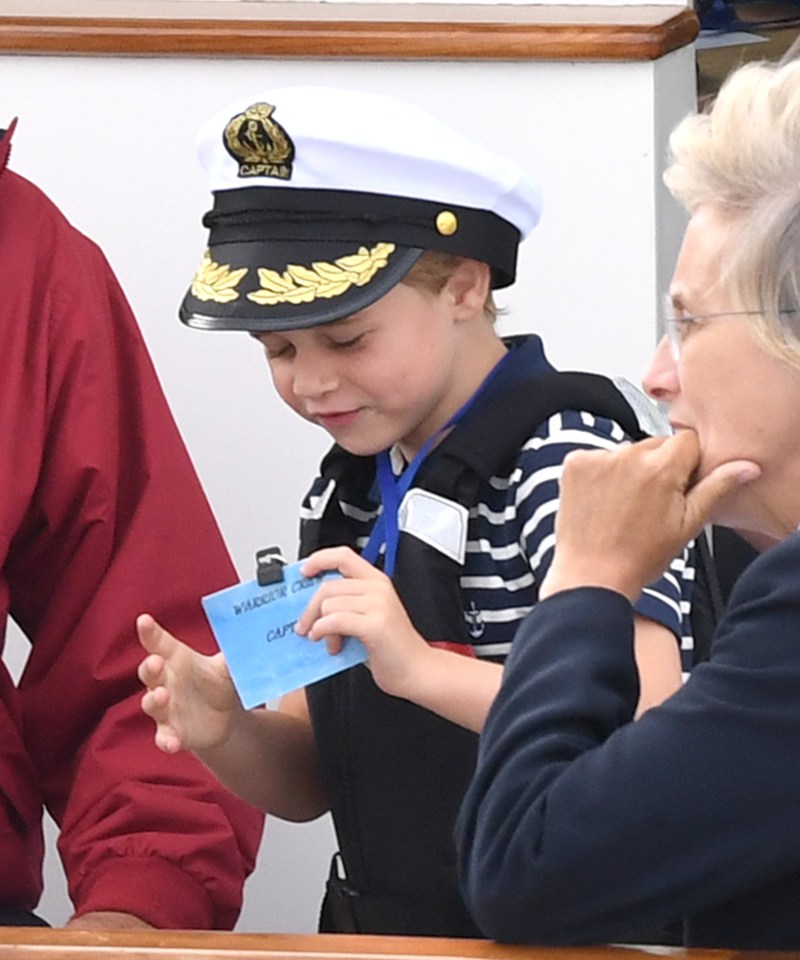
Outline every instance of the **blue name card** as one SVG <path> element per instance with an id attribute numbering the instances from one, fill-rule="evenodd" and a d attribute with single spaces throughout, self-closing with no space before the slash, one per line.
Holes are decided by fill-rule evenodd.
<path id="1" fill-rule="evenodd" d="M 322 581 L 340 577 L 337 572 L 327 572 L 313 578 L 302 577 L 300 562 L 283 566 L 281 579 L 264 587 L 255 580 L 248 581 L 203 597 L 202 604 L 229 669 L 237 693 L 246 709 L 261 705 L 284 694 L 366 661 L 368 652 L 354 636 L 345 638 L 342 651 L 334 656 L 329 654 L 324 641 L 312 641 L 295 633 L 294 626 Z"/>

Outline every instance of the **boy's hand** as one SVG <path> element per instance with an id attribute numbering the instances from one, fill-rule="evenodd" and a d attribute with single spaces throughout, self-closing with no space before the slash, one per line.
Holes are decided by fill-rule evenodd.
<path id="1" fill-rule="evenodd" d="M 295 626 L 296 632 L 316 641 L 325 639 L 330 653 L 334 655 L 341 651 L 344 636 L 357 637 L 367 649 L 370 669 L 378 686 L 388 694 L 413 700 L 417 681 L 431 651 L 423 637 L 415 630 L 389 578 L 347 546 L 318 550 L 305 561 L 301 572 L 310 578 L 326 571 L 337 570 L 343 578 L 326 581 L 320 586 Z"/>
<path id="2" fill-rule="evenodd" d="M 175 753 L 183 749 L 197 752 L 214 749 L 224 743 L 230 735 L 237 714 L 244 713 L 235 691 L 222 655 L 204 656 L 180 641 L 169 633 L 148 614 L 137 617 L 137 630 L 141 644 L 149 654 L 138 667 L 138 677 L 147 689 L 142 698 L 142 710 L 156 722 L 155 744 L 165 753 Z"/>

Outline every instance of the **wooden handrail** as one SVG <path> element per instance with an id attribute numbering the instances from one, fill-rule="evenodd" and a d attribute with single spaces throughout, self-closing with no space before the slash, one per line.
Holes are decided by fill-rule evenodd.
<path id="1" fill-rule="evenodd" d="M 181 931 L 125 931 L 103 933 L 35 928 L 0 928 L 0 956 L 7 960 L 125 960 L 129 957 L 133 960 L 653 960 L 653 950 L 604 946 L 547 948 L 507 946 L 483 940 L 434 938 L 326 935 L 256 934 Z M 684 960 L 747 960 L 747 953 L 718 950 L 686 950 L 679 948 L 658 948 L 658 955 Z M 800 954 L 774 954 L 775 960 L 800 960 Z M 754 960 L 765 955 L 753 954 Z"/>
<path id="2" fill-rule="evenodd" d="M 34 54 L 201 56 L 414 60 L 577 60 L 622 61 L 653 60 L 690 43 L 698 33 L 698 19 L 691 9 L 671 6 L 536 6 L 490 5 L 315 3 L 208 3 L 195 6 L 217 7 L 217 16 L 177 16 L 17 15 L 3 12 L 10 5 L 0 2 L 0 52 Z M 219 7 L 231 8 L 231 18 L 218 17 Z M 256 8 L 257 15 L 242 16 L 242 7 Z M 127 10 L 132 4 L 119 4 Z"/>

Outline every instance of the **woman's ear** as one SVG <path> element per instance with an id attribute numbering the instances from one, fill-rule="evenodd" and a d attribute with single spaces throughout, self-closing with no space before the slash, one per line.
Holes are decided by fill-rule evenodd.
<path id="1" fill-rule="evenodd" d="M 491 269 L 485 262 L 464 258 L 456 266 L 447 281 L 443 291 L 451 297 L 456 319 L 470 319 L 477 315 L 484 316 L 484 307 L 491 290 Z"/>

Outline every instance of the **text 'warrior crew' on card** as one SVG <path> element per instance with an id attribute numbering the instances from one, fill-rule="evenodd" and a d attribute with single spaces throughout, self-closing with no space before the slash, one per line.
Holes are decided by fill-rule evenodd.
<path id="1" fill-rule="evenodd" d="M 202 604 L 229 669 L 234 684 L 244 707 L 249 709 L 365 661 L 368 655 L 361 642 L 352 637 L 346 638 L 341 652 L 332 657 L 323 641 L 316 642 L 295 633 L 294 626 L 323 580 L 340 577 L 338 573 L 326 573 L 314 578 L 306 578 L 300 572 L 301 562 L 284 566 L 280 580 L 263 586 L 253 580 L 202 597 Z"/>

